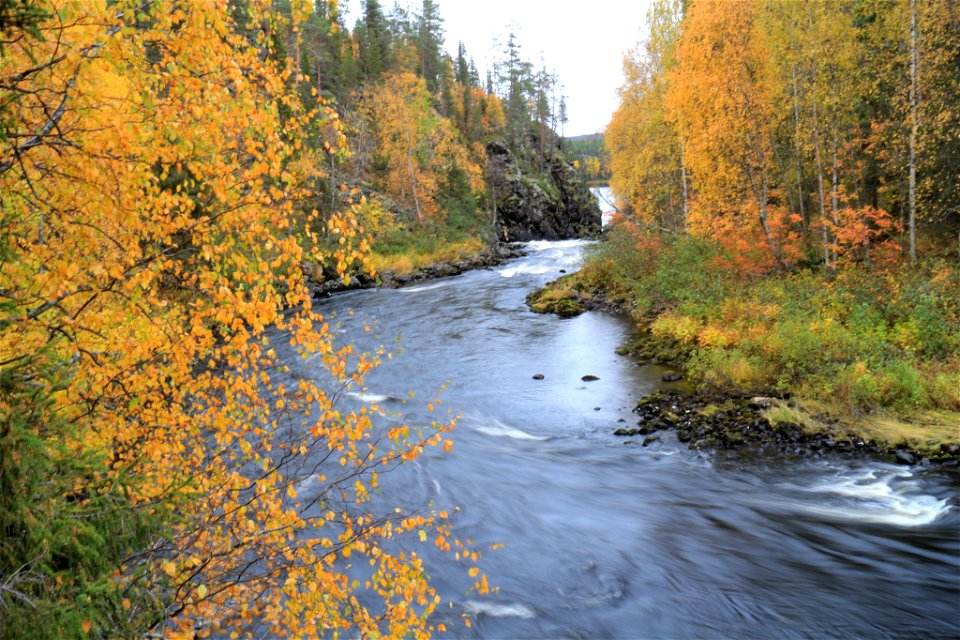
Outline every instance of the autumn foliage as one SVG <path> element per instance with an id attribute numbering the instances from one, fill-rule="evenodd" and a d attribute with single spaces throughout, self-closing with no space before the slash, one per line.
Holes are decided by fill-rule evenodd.
<path id="1" fill-rule="evenodd" d="M 909 249 L 916 219 L 923 223 L 949 224 L 957 219 L 958 180 L 948 169 L 960 156 L 956 67 L 960 56 L 955 35 L 960 18 L 956 2 L 761 2 L 752 0 L 676 2 L 661 0 L 649 12 L 649 38 L 626 57 L 621 102 L 607 132 L 615 190 L 635 218 L 650 226 L 688 232 L 723 243 L 737 257 L 740 270 L 760 273 L 818 261 L 833 270 L 842 262 L 870 261 L 869 246 L 882 245 L 885 256 L 898 246 Z"/>
<path id="2" fill-rule="evenodd" d="M 611 184 L 623 212 L 588 265 L 566 285 L 580 295 L 602 294 L 636 313 L 669 359 L 686 364 L 689 378 L 701 386 L 730 391 L 788 396 L 836 422 L 859 425 L 869 413 L 920 423 L 955 426 L 960 408 L 960 273 L 956 266 L 960 197 L 960 91 L 960 11 L 955 1 L 656 0 L 649 11 L 647 38 L 625 57 L 621 102 L 605 134 L 613 173 Z M 917 435 L 910 446 L 937 447 L 938 441 Z M 880 431 L 883 437 L 902 438 L 902 433 Z"/>
<path id="3" fill-rule="evenodd" d="M 443 515 L 374 513 L 364 507 L 382 472 L 442 442 L 450 423 L 381 432 L 371 419 L 376 407 L 345 413 L 335 403 L 341 391 L 358 385 L 380 356 L 334 346 L 326 319 L 313 310 L 300 265 L 309 259 L 345 266 L 365 257 L 361 234 L 351 209 L 320 215 L 309 203 L 328 175 L 316 168 L 344 148 L 337 115 L 277 51 L 273 36 L 281 26 L 295 34 L 312 12 L 308 2 L 293 2 L 289 16 L 279 15 L 266 0 L 243 3 L 242 21 L 222 2 L 153 3 L 92 1 L 39 3 L 37 13 L 3 26 L 0 158 L 0 387 L 0 471 L 8 488 L 2 512 L 5 545 L 0 552 L 1 601 L 0 635 L 14 634 L 27 615 L 66 635 L 204 637 L 257 630 L 271 636 L 428 636 L 433 628 L 426 620 L 439 602 L 416 552 L 390 543 L 404 533 L 429 531 L 446 546 L 461 544 L 449 538 Z M 288 347 L 322 368 L 313 379 L 291 377 L 276 351 Z M 320 236 L 337 238 L 325 255 L 318 250 Z M 360 581 L 347 572 L 350 565 L 368 567 Z M 47 484 L 30 479 L 37 468 L 50 474 Z"/>

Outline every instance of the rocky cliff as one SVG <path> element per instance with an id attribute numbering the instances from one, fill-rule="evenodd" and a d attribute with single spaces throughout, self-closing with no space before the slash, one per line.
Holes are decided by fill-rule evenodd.
<path id="1" fill-rule="evenodd" d="M 601 226 L 601 211 L 594 197 L 571 165 L 556 153 L 548 159 L 545 175 L 530 175 L 523 172 L 509 149 L 500 142 L 490 142 L 486 148 L 488 160 L 486 170 L 487 182 L 491 190 L 495 208 L 498 234 L 502 240 L 512 242 L 540 239 L 551 240 L 590 237 L 598 234 Z"/>

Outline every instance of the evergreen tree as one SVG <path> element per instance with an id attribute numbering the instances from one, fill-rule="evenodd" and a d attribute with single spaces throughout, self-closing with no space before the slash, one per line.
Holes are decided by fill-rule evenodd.
<path id="1" fill-rule="evenodd" d="M 439 90 L 442 61 L 443 31 L 443 21 L 436 3 L 432 0 L 423 0 L 422 9 L 417 21 L 417 41 L 419 58 L 418 73 L 425 81 L 428 89 L 433 95 Z"/>
<path id="2" fill-rule="evenodd" d="M 522 159 L 529 160 L 530 150 L 528 140 L 530 121 L 528 101 L 532 93 L 532 65 L 521 57 L 521 50 L 514 33 L 510 33 L 506 51 L 507 59 L 497 65 L 498 74 L 497 81 L 504 90 L 506 106 L 506 126 L 507 142 L 516 154 Z"/>
<path id="3" fill-rule="evenodd" d="M 356 24 L 355 35 L 359 47 L 359 77 L 361 81 L 377 81 L 389 66 L 390 42 L 390 34 L 388 28 L 388 24 L 378 0 L 363 0 L 363 18 Z"/>

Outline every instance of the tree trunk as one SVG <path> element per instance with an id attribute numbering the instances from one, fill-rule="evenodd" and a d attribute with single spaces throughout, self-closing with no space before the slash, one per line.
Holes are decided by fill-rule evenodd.
<path id="1" fill-rule="evenodd" d="M 838 151 L 838 140 L 836 128 L 834 126 L 833 137 L 833 156 L 832 179 L 831 204 L 831 217 L 834 227 L 837 228 L 839 224 L 839 174 Z M 836 264 L 837 256 L 837 248 L 832 251 L 834 265 Z"/>
<path id="2" fill-rule="evenodd" d="M 823 246 L 824 264 L 827 269 L 832 269 L 830 258 L 830 233 L 827 225 L 826 204 L 826 200 L 824 188 L 823 164 L 822 160 L 818 110 L 816 102 L 817 96 L 816 85 L 814 82 L 814 101 L 813 108 L 814 130 L 815 156 L 817 167 L 817 177 L 819 205 L 821 220 Z"/>
<path id="3" fill-rule="evenodd" d="M 798 207 L 795 207 L 789 180 L 786 171 L 786 165 L 781 154 L 777 149 L 777 148 L 771 135 L 771 144 L 778 167 L 780 170 L 789 208 L 792 213 L 794 212 L 799 213 Z M 802 194 L 798 193 L 798 199 L 802 198 Z"/>
<path id="4" fill-rule="evenodd" d="M 769 249 L 778 265 L 782 265 L 780 250 L 770 231 L 768 217 L 768 188 L 762 151 L 751 135 L 747 134 L 747 142 L 752 148 L 758 169 L 754 168 L 753 162 L 747 161 L 747 171 L 753 193 L 758 205 L 758 213 L 760 225 Z M 758 186 L 757 172 L 759 172 L 759 184 Z"/>
<path id="5" fill-rule="evenodd" d="M 823 180 L 823 166 L 821 148 L 821 140 L 819 124 L 818 88 L 816 68 L 814 60 L 812 78 L 812 109 L 814 132 L 815 156 L 817 167 L 817 176 L 818 192 L 822 231 L 824 263 L 826 269 L 832 269 L 830 257 L 830 233 L 827 225 L 826 202 Z M 813 22 L 808 8 L 808 27 L 813 33 Z"/>
<path id="6" fill-rule="evenodd" d="M 416 180 L 416 174 L 413 159 L 413 147 L 409 131 L 406 127 L 404 130 L 406 140 L 407 162 L 408 173 L 410 178 L 412 194 L 414 201 L 418 222 L 423 222 L 422 215 L 417 189 Z"/>
<path id="7" fill-rule="evenodd" d="M 803 174 L 802 155 L 799 142 L 801 127 L 799 101 L 799 88 L 796 81 L 796 73 L 794 70 L 793 77 L 794 99 L 795 133 L 797 182 L 797 187 L 799 210 L 803 223 L 805 234 L 810 222 L 808 213 L 805 209 L 802 180 Z"/>
<path id="8" fill-rule="evenodd" d="M 681 153 L 681 173 L 682 183 L 683 205 L 683 228 L 685 231 L 688 227 L 689 213 L 689 198 L 687 174 L 685 164 L 684 155 Z"/>
<path id="9" fill-rule="evenodd" d="M 918 62 L 919 55 L 916 10 L 916 0 L 910 0 L 910 91 L 909 95 L 910 107 L 909 167 L 909 200 L 908 204 L 909 254 L 911 262 L 916 262 L 917 258 L 916 241 L 916 178 L 917 156 L 916 142 L 918 126 L 918 105 L 919 99 L 917 82 Z"/>

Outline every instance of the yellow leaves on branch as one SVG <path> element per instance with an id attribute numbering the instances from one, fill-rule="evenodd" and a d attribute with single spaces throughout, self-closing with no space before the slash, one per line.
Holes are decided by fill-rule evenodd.
<path id="1" fill-rule="evenodd" d="M 176 615 L 159 631 L 172 636 L 213 619 L 218 629 L 239 631 L 260 623 L 273 635 L 424 635 L 437 599 L 416 556 L 386 553 L 383 542 L 393 537 L 392 518 L 359 511 L 376 485 L 375 468 L 409 459 L 437 443 L 449 424 L 412 443 L 398 433 L 389 450 L 375 453 L 375 426 L 367 414 L 335 412 L 330 389 L 312 380 L 291 378 L 275 347 L 287 340 L 291 349 L 324 366 L 335 385 L 356 383 L 375 362 L 332 347 L 329 327 L 314 310 L 300 270 L 305 256 L 321 253 L 300 223 L 311 217 L 296 209 L 318 177 L 307 146 L 308 127 L 320 126 L 340 149 L 344 140 L 330 108 L 301 102 L 293 79 L 270 54 L 269 32 L 236 29 L 225 3 L 194 0 L 172 5 L 131 1 L 54 2 L 39 38 L 27 37 L 4 45 L 2 76 L 19 78 L 0 97 L 12 134 L 0 143 L 0 213 L 5 239 L 0 285 L 5 301 L 0 318 L 0 364 L 46 358 L 67 373 L 66 384 L 54 393 L 59 412 L 81 427 L 73 449 L 103 456 L 102 486 L 113 486 L 145 509 L 165 508 L 178 517 L 164 543 L 134 556 L 129 567 L 117 567 L 118 581 L 136 581 Z M 339 557 L 361 553 L 379 566 L 374 580 L 382 611 L 375 613 L 359 603 Z M 365 257 L 366 246 L 353 212 L 331 216 L 328 232 L 344 239 L 332 256 L 339 269 Z M 445 154 L 442 130 L 398 130 L 395 153 L 418 153 L 411 145 L 425 131 Z M 284 21 L 266 0 L 249 2 L 250 25 Z M 399 89 L 412 90 L 413 100 L 399 104 L 430 121 L 417 88 L 401 77 Z M 412 177 L 428 204 L 434 188 L 418 157 Z M 311 2 L 294 2 L 292 30 L 309 15 Z M 395 114 L 384 125 L 401 127 L 405 115 Z M 327 511 L 326 494 L 345 507 Z M 430 520 L 416 524 L 422 532 L 437 525 Z M 264 331 L 272 325 L 279 330 L 267 341 Z"/>

